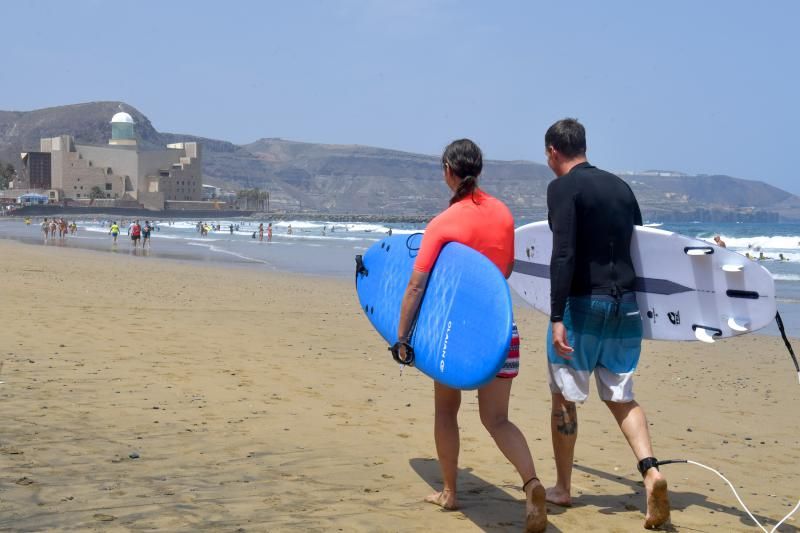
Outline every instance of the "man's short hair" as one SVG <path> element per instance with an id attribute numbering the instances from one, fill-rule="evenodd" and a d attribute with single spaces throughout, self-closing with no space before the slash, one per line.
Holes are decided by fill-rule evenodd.
<path id="1" fill-rule="evenodd" d="M 579 123 L 577 119 L 569 118 L 565 118 L 554 123 L 547 131 L 545 135 L 545 147 L 551 146 L 566 157 L 572 158 L 585 155 L 586 151 L 586 141 L 585 128 Z"/>

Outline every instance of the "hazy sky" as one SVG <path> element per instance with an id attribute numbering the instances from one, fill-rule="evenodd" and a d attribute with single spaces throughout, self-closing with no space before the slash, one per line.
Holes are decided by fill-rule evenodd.
<path id="1" fill-rule="evenodd" d="M 790 158 L 796 148 L 800 115 L 800 1 L 591 1 L 581 2 L 398 0 L 392 2 L 286 0 L 279 2 L 132 1 L 3 2 L 0 110 L 23 110 L 97 100 L 124 100 L 146 114 L 158 130 L 194 134 L 245 143 L 264 137 L 342 144 L 357 143 L 437 155 L 454 138 L 466 136 L 478 141 L 488 158 L 543 161 L 543 133 L 553 121 L 566 116 L 578 117 L 587 127 L 590 160 L 612 170 L 676 169 L 692 173 L 717 173 L 762 180 L 800 194 Z"/>

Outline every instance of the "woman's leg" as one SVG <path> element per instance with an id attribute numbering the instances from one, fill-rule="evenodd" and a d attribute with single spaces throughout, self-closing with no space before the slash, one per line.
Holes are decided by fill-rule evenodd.
<path id="1" fill-rule="evenodd" d="M 535 467 L 531 453 L 524 435 L 508 418 L 508 409 L 512 379 L 496 378 L 478 391 L 479 407 L 481 421 L 493 438 L 501 451 L 517 470 L 525 486 L 526 498 L 526 532 L 540 532 L 545 530 L 547 525 L 545 497 L 544 487 L 536 477 Z"/>
<path id="2" fill-rule="evenodd" d="M 536 476 L 533 459 L 524 435 L 508 418 L 508 409 L 512 379 L 496 378 L 480 389 L 478 393 L 480 417 L 483 424 L 495 441 L 499 449 L 518 471 L 523 483 Z"/>
<path id="3" fill-rule="evenodd" d="M 461 392 L 434 381 L 435 393 L 435 421 L 434 434 L 437 452 L 444 483 L 443 491 L 429 495 L 425 500 L 441 506 L 446 509 L 456 509 L 458 505 L 456 494 L 456 490 L 459 448 L 460 447 L 457 417 L 461 401 Z"/>

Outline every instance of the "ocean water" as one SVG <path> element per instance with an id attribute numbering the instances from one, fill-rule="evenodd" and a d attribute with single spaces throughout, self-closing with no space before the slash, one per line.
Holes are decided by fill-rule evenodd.
<path id="1" fill-rule="evenodd" d="M 152 247 L 145 252 L 133 249 L 125 229 L 130 221 L 123 221 L 118 244 L 114 245 L 108 233 L 110 220 L 77 218 L 78 232 L 62 241 L 49 242 L 45 245 L 86 248 L 122 254 L 218 262 L 236 266 L 249 266 L 268 270 L 337 277 L 354 276 L 354 257 L 385 236 L 391 230 L 395 234 L 411 234 L 425 229 L 423 224 L 341 222 L 297 220 L 273 222 L 273 240 L 267 243 L 266 229 L 263 242 L 258 237 L 258 221 L 246 219 L 207 220 L 205 224 L 222 227 L 219 231 L 213 230 L 204 238 L 197 231 L 197 220 L 154 221 L 158 229 L 152 233 Z M 800 337 L 800 224 L 774 224 L 702 223 L 660 224 L 654 221 L 653 226 L 712 242 L 715 235 L 719 235 L 731 250 L 756 256 L 763 252 L 765 259 L 759 262 L 770 271 L 775 279 L 778 306 L 791 337 Z M 0 219 L 0 238 L 8 238 L 43 245 L 38 219 L 28 226 L 18 219 Z M 767 334 L 778 335 L 777 328 L 773 326 L 761 331 Z M 519 218 L 518 225 L 535 221 Z M 231 225 L 238 226 L 232 234 L 229 229 Z M 778 260 L 781 253 L 785 260 Z"/>

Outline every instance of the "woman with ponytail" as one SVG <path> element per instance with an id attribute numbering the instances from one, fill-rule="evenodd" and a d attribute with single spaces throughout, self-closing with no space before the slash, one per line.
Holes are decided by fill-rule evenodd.
<path id="1" fill-rule="evenodd" d="M 430 222 L 427 226 L 401 306 L 398 336 L 401 358 L 405 359 L 403 344 L 407 342 L 413 319 L 420 304 L 430 272 L 443 246 L 449 242 L 459 242 L 476 250 L 491 260 L 507 278 L 511 274 L 514 250 L 514 223 L 510 211 L 502 202 L 486 193 L 477 186 L 482 169 L 482 154 L 480 148 L 469 139 L 460 139 L 449 144 L 441 157 L 444 181 L 453 193 L 449 207 Z M 507 417 L 512 382 L 519 369 L 519 338 L 514 324 L 510 349 L 506 362 L 497 377 L 477 391 L 481 420 L 503 454 L 517 468 L 526 497 L 526 532 L 543 532 L 547 525 L 544 487 L 536 476 L 533 459 L 524 435 Z M 434 381 L 435 409 L 435 442 L 444 482 L 443 490 L 428 496 L 425 500 L 449 510 L 458 508 L 456 479 L 458 470 L 459 432 L 457 418 L 462 392 Z M 480 352 L 462 356 L 481 357 Z"/>

